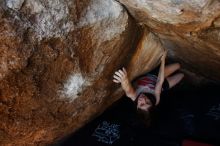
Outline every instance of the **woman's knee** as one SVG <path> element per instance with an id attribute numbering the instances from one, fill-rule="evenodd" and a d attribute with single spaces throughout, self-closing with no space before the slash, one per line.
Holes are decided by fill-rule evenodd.
<path id="1" fill-rule="evenodd" d="M 176 69 L 180 69 L 181 67 L 180 63 L 174 63 L 174 65 Z"/>
<path id="2" fill-rule="evenodd" d="M 165 68 L 165 77 L 168 77 L 169 76 L 179 69 L 181 68 L 179 67 L 181 67 L 179 63 L 172 63 L 174 64 L 167 65 Z"/>
<path id="3" fill-rule="evenodd" d="M 176 74 L 170 77 L 166 78 L 170 86 L 170 88 L 171 88 L 177 84 L 183 79 L 184 75 L 183 73 L 179 73 L 177 74 Z"/>
<path id="4" fill-rule="evenodd" d="M 184 77 L 184 73 L 179 73 L 182 79 Z"/>
<path id="5" fill-rule="evenodd" d="M 185 76 L 184 75 L 183 73 L 178 73 L 173 76 L 174 81 L 178 81 L 177 82 L 181 80 L 183 80 L 181 79 Z"/>

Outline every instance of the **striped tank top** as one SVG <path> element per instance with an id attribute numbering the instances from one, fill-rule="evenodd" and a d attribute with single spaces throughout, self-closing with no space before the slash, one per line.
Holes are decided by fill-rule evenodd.
<path id="1" fill-rule="evenodd" d="M 146 74 L 145 76 L 139 78 L 136 82 L 136 91 L 137 97 L 141 92 L 146 93 L 150 93 L 154 95 L 155 95 L 155 89 L 157 81 L 157 76 L 155 75 L 150 74 Z"/>

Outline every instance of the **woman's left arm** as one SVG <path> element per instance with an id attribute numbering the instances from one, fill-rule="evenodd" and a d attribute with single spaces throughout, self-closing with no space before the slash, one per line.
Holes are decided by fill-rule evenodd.
<path id="1" fill-rule="evenodd" d="M 163 83 L 165 78 L 164 75 L 165 65 L 165 61 L 167 53 L 167 52 L 166 50 L 161 58 L 161 63 L 159 72 L 156 85 L 155 90 L 155 95 L 157 99 L 156 105 L 158 105 L 158 104 L 160 100 L 160 96 Z"/>

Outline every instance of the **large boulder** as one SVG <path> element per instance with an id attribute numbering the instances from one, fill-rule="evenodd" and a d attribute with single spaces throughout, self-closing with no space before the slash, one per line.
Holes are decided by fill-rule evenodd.
<path id="1" fill-rule="evenodd" d="M 123 93 L 119 85 L 112 83 L 112 76 L 115 71 L 123 66 L 128 67 L 129 75 L 131 79 L 144 71 L 148 71 L 155 67 L 159 62 L 159 57 L 161 56 L 162 48 L 155 36 L 148 31 L 142 31 L 119 3 L 113 0 L 34 0 L 4 0 L 0 2 L 0 77 L 0 145 L 45 145 L 78 129 L 99 114 L 122 95 Z M 138 46 L 136 50 L 138 40 L 139 42 Z"/>

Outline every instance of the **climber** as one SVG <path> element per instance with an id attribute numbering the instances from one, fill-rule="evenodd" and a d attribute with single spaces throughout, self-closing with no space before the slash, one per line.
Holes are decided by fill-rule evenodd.
<path id="1" fill-rule="evenodd" d="M 121 69 L 115 72 L 113 76 L 113 82 L 121 84 L 122 88 L 125 92 L 127 97 L 128 97 L 137 104 L 137 110 L 141 113 L 147 115 L 149 115 L 151 110 L 159 104 L 160 100 L 160 96 L 162 91 L 169 89 L 173 87 L 178 83 L 181 81 L 185 74 L 181 73 L 177 73 L 173 75 L 170 74 L 172 74 L 179 69 L 180 69 L 180 64 L 178 63 L 171 64 L 167 66 L 165 66 L 165 61 L 167 53 L 167 51 L 164 51 L 163 55 L 161 58 L 161 63 L 158 75 L 156 75 L 149 73 L 137 78 L 134 82 L 134 88 L 128 78 L 126 69 L 124 67 Z"/>

